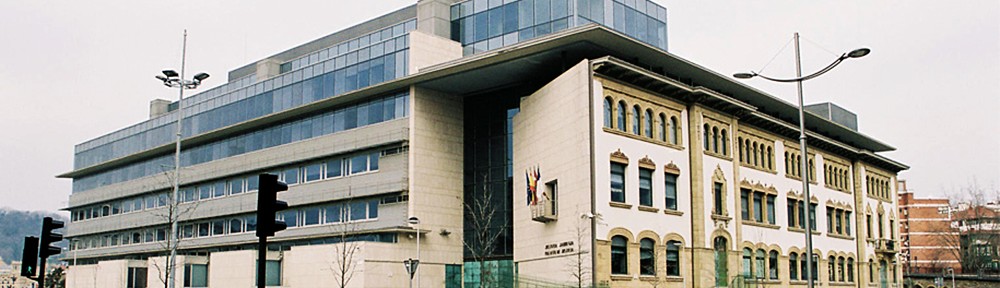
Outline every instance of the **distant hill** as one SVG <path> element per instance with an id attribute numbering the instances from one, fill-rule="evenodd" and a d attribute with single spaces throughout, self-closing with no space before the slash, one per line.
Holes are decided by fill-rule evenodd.
<path id="1" fill-rule="evenodd" d="M 45 212 L 37 212 L 13 210 L 8 208 L 0 208 L 0 259 L 9 264 L 11 261 L 20 261 L 23 253 L 23 244 L 25 236 L 33 236 L 38 237 L 41 231 L 42 218 L 48 217 L 68 223 L 64 217 L 57 214 Z"/>

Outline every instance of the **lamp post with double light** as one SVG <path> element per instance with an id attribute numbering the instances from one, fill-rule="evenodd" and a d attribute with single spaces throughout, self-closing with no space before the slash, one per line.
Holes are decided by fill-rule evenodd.
<path id="1" fill-rule="evenodd" d="M 806 211 L 805 225 L 806 250 L 811 254 L 806 257 L 807 264 L 805 274 L 809 288 L 814 287 L 814 277 L 812 269 L 814 260 L 812 256 L 812 225 L 811 220 L 808 220 L 808 215 L 812 215 L 813 209 L 810 200 L 808 162 L 808 156 L 806 146 L 807 139 L 804 121 L 804 108 L 802 82 L 808 80 L 815 78 L 830 71 L 847 59 L 864 57 L 870 53 L 870 49 L 866 48 L 860 48 L 841 55 L 834 61 L 830 64 L 818 71 L 806 76 L 802 76 L 800 51 L 799 42 L 799 35 L 796 31 L 794 35 L 794 39 L 796 66 L 796 78 L 786 79 L 774 78 L 765 76 L 752 71 L 749 73 L 737 73 L 733 75 L 735 78 L 744 79 L 759 77 L 770 81 L 787 83 L 792 82 L 797 83 L 798 109 L 799 124 L 800 170 L 799 176 L 804 194 L 804 203 Z"/>
<path id="2" fill-rule="evenodd" d="M 175 288 L 175 271 L 176 257 L 178 245 L 178 210 L 176 206 L 180 204 L 179 193 L 180 163 L 180 159 L 182 132 L 183 109 L 184 89 L 196 89 L 204 79 L 210 78 L 208 73 L 198 73 L 190 80 L 184 80 L 186 56 L 186 40 L 187 34 L 185 29 L 182 51 L 182 60 L 180 74 L 173 70 L 163 70 L 162 74 L 154 77 L 162 82 L 165 86 L 179 89 L 179 96 L 177 112 L 174 161 L 174 170 L 172 188 L 172 202 L 168 207 L 168 220 L 171 224 L 171 231 L 169 237 L 170 241 L 168 245 L 170 252 L 166 269 L 167 284 L 167 288 Z"/>

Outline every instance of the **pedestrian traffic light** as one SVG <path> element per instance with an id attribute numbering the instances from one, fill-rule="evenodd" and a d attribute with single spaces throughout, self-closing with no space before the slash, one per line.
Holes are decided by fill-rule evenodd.
<path id="1" fill-rule="evenodd" d="M 285 221 L 276 220 L 276 213 L 289 207 L 286 202 L 276 200 L 277 193 L 289 189 L 284 182 L 278 181 L 278 176 L 271 174 L 259 174 L 259 182 L 257 216 L 257 226 L 256 235 L 259 237 L 265 237 L 274 236 L 275 232 L 285 230 L 287 227 Z"/>
<path id="2" fill-rule="evenodd" d="M 39 240 L 37 237 L 31 236 L 26 236 L 24 240 L 24 244 L 22 258 L 20 275 L 25 276 L 30 278 L 35 276 L 37 269 L 37 267 Z"/>
<path id="3" fill-rule="evenodd" d="M 45 217 L 43 220 L 42 230 L 38 254 L 39 258 L 46 259 L 50 256 L 61 254 L 62 248 L 56 246 L 52 246 L 52 244 L 59 242 L 63 240 L 63 235 L 58 233 L 54 233 L 53 230 L 63 228 L 64 224 L 62 221 L 54 220 L 50 217 Z"/>

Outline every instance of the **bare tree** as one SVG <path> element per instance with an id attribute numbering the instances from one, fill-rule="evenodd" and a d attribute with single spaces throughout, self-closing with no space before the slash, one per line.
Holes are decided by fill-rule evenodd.
<path id="1" fill-rule="evenodd" d="M 166 234 L 165 241 L 159 242 L 162 251 L 166 252 L 167 256 L 163 264 L 153 261 L 153 266 L 158 272 L 158 278 L 164 287 L 168 287 L 169 280 L 176 274 L 176 267 L 170 267 L 170 263 L 174 262 L 170 256 L 173 252 L 178 250 L 181 243 L 182 228 L 179 223 L 182 218 L 194 212 L 200 204 L 197 200 L 189 203 L 182 203 L 179 200 L 181 195 L 174 195 L 174 193 L 181 193 L 180 188 L 176 191 L 172 191 L 165 196 L 160 194 L 155 201 L 160 202 L 163 208 L 151 213 L 153 217 L 166 222 L 168 226 Z M 168 183 L 173 183 L 174 179 L 174 175 L 172 170 L 162 172 Z M 171 238 L 169 227 L 176 223 L 178 227 L 176 233 Z M 174 167 L 163 167 L 172 169 Z"/>
<path id="2" fill-rule="evenodd" d="M 349 238 L 355 235 L 359 229 L 358 225 L 349 221 L 348 208 L 351 204 L 353 199 L 349 196 L 348 201 L 340 207 L 341 223 L 333 227 L 337 238 L 339 242 L 333 246 L 333 261 L 329 264 L 334 278 L 336 287 L 341 288 L 345 288 L 351 281 L 357 271 L 357 263 L 355 260 L 356 253 L 361 249 L 360 242 Z"/>
<path id="3" fill-rule="evenodd" d="M 959 247 L 959 249 L 948 249 L 961 264 L 963 273 L 974 273 L 980 276 L 987 272 L 995 273 L 1000 271 L 992 271 L 991 264 L 994 260 L 991 255 L 997 255 L 996 247 L 1000 242 L 1000 213 L 997 209 L 995 200 L 1000 199 L 1000 192 L 994 188 L 983 188 L 974 180 L 969 186 L 962 188 L 959 194 L 949 195 L 951 199 L 958 199 L 957 204 L 958 210 L 952 214 L 951 230 L 956 233 L 944 233 L 938 238 L 942 246 Z"/>
<path id="4" fill-rule="evenodd" d="M 590 221 L 588 215 L 582 215 L 577 224 L 570 232 L 575 235 L 576 241 L 576 248 L 572 257 L 568 257 L 566 270 L 575 281 L 578 288 L 589 287 L 591 276 L 591 260 L 583 257 L 590 252 L 583 249 L 583 241 L 589 241 L 590 237 Z"/>
<path id="5" fill-rule="evenodd" d="M 499 285 L 498 276 L 493 273 L 496 267 L 487 267 L 488 257 L 493 254 L 496 244 L 505 228 L 509 225 L 506 219 L 500 215 L 492 200 L 494 192 L 487 184 L 487 176 L 483 175 L 482 195 L 478 195 L 471 201 L 465 201 L 464 210 L 466 226 L 463 244 L 479 266 L 479 287 L 495 287 Z"/>

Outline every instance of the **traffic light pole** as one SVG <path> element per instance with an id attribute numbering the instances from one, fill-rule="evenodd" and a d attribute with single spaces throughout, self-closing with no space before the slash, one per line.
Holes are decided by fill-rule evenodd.
<path id="1" fill-rule="evenodd" d="M 267 236 L 259 236 L 258 253 L 257 276 L 257 288 L 265 288 L 266 262 L 266 254 Z"/>

